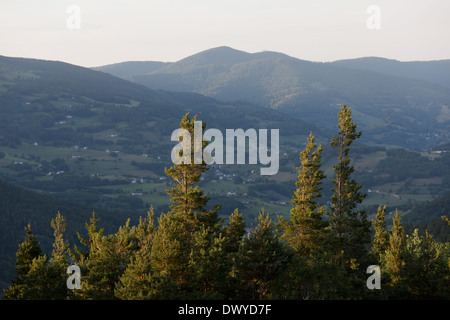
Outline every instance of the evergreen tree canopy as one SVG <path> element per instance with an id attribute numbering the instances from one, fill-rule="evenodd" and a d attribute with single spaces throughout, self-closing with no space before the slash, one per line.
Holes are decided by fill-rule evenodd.
<path id="1" fill-rule="evenodd" d="M 393 227 L 389 231 L 385 221 L 386 207 L 379 206 L 373 222 L 374 234 L 372 240 L 366 213 L 360 207 L 365 195 L 360 192 L 361 187 L 351 176 L 354 170 L 349 158 L 350 146 L 360 136 L 351 117 L 351 109 L 343 106 L 339 115 L 339 135 L 333 138 L 332 145 L 339 153 L 334 172 L 331 206 L 328 213 L 321 203 L 324 173 L 321 167 L 322 146 L 317 146 L 313 133 L 308 137 L 305 149 L 300 152 L 300 163 L 289 219 L 280 218 L 276 225 L 262 207 L 255 226 L 247 233 L 242 213 L 236 209 L 230 215 L 225 226 L 217 215 L 218 205 L 210 210 L 205 209 L 209 199 L 197 184 L 207 168 L 206 163 L 179 163 L 166 170 L 166 174 L 174 179 L 174 186 L 168 192 L 173 204 L 168 212 L 163 212 L 156 220 L 153 208 L 133 227 L 129 219 L 114 233 L 106 235 L 93 211 L 83 235 L 78 233 L 80 247 L 75 245 L 72 252 L 64 238 L 66 219 L 59 212 L 50 224 L 54 231 L 54 243 L 50 258 L 42 250 L 29 225 L 25 228 L 26 236 L 17 251 L 16 274 L 5 294 L 5 299 L 126 299 L 130 300 L 161 299 L 372 299 L 448 299 L 450 295 L 449 245 L 435 241 L 428 232 L 421 236 L 417 229 L 411 234 L 406 234 L 397 210 L 393 220 Z M 382 290 L 370 291 L 365 285 L 368 276 L 365 269 L 375 261 L 381 268 Z M 81 270 L 81 288 L 69 290 L 66 285 L 68 264 L 76 264 Z M 187 113 L 179 125 L 193 137 L 196 117 L 191 120 Z M 202 149 L 207 145 L 203 140 Z"/>
<path id="2" fill-rule="evenodd" d="M 326 212 L 322 205 L 317 204 L 317 199 L 321 197 L 322 183 L 325 176 L 321 168 L 321 157 L 322 147 L 316 145 L 314 135 L 311 133 L 307 141 L 307 146 L 300 154 L 300 167 L 296 168 L 299 174 L 296 184 L 297 188 L 291 202 L 293 206 L 290 212 L 290 221 L 285 221 L 281 217 L 281 227 L 283 231 L 282 239 L 288 242 L 291 247 L 301 256 L 310 255 L 315 251 L 321 250 L 323 248 L 327 224 L 323 217 Z"/>
<path id="3" fill-rule="evenodd" d="M 336 237 L 336 241 L 335 250 L 338 255 L 344 254 L 343 259 L 347 261 L 354 260 L 357 264 L 361 263 L 366 254 L 366 246 L 370 241 L 370 223 L 364 210 L 358 209 L 358 205 L 362 202 L 366 195 L 360 192 L 361 185 L 350 177 L 354 170 L 349 155 L 350 151 L 350 147 L 354 141 L 360 137 L 362 133 L 356 131 L 356 125 L 353 121 L 351 108 L 343 105 L 338 115 L 338 122 L 339 132 L 337 136 L 333 137 L 331 144 L 338 152 L 338 162 L 334 167 L 334 176 L 331 202 L 331 206 L 329 214 L 329 219 L 332 232 Z"/>

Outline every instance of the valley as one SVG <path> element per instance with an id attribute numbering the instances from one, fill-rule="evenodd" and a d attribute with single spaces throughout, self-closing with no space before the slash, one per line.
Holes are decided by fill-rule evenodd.
<path id="1" fill-rule="evenodd" d="M 177 142 L 171 141 L 171 135 L 187 112 L 207 124 L 205 128 L 230 129 L 279 129 L 279 171 L 274 175 L 260 175 L 261 164 L 211 164 L 198 185 L 209 196 L 208 209 L 220 203 L 219 217 L 226 222 L 234 209 L 239 209 L 249 227 L 263 207 L 272 217 L 289 217 L 299 162 L 299 154 L 306 144 L 307 135 L 312 131 L 323 148 L 322 164 L 325 175 L 321 200 L 325 208 L 329 208 L 336 153 L 329 144 L 337 128 L 336 117 L 340 104 L 349 101 L 349 106 L 354 108 L 354 119 L 363 135 L 350 153 L 355 170 L 352 177 L 363 185 L 362 192 L 368 195 L 361 204 L 372 220 L 379 205 L 386 205 L 389 215 L 398 209 L 403 218 L 413 225 L 434 223 L 441 217 L 432 212 L 424 217 L 414 213 L 416 207 L 442 201 L 450 191 L 450 159 L 448 119 L 444 105 L 450 105 L 449 89 L 418 79 L 406 79 L 335 66 L 328 70 L 328 66 L 301 61 L 276 53 L 245 54 L 222 48 L 188 58 L 178 63 L 153 64 L 147 68 L 126 69 L 126 63 L 115 69 L 124 79 L 102 72 L 54 61 L 0 57 L 0 180 L 11 184 L 19 198 L 5 201 L 1 227 L 5 237 L 1 255 L 5 269 L 1 282 L 3 287 L 12 274 L 15 248 L 23 239 L 23 227 L 30 222 L 45 251 L 51 250 L 50 221 L 60 209 L 73 225 L 68 237 L 73 240 L 93 211 L 98 212 L 108 232 L 113 232 L 129 218 L 135 223 L 153 206 L 156 216 L 170 209 L 171 201 L 166 191 L 174 185 L 163 169 L 171 166 L 171 151 Z M 145 77 L 166 87 L 152 88 L 134 82 L 139 77 L 132 74 L 138 70 L 149 72 Z M 206 90 L 173 85 L 173 78 L 200 87 L 204 83 L 215 85 Z M 199 67 L 207 77 L 199 82 L 193 82 L 191 76 L 199 73 Z M 232 76 L 228 82 L 210 80 L 213 75 Z M 172 76 L 159 74 L 164 70 L 172 72 Z M 300 73 L 290 75 L 289 67 Z M 177 76 L 182 71 L 186 78 Z"/>

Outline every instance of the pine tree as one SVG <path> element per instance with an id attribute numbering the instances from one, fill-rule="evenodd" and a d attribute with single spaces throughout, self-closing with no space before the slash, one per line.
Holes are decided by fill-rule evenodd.
<path id="1" fill-rule="evenodd" d="M 63 236 L 66 230 L 66 221 L 65 217 L 58 212 L 56 217 L 51 222 L 51 226 L 54 230 L 54 234 L 55 240 L 53 244 L 52 258 L 51 258 L 50 262 L 60 265 L 65 269 L 68 265 L 68 253 L 69 245 L 67 241 L 64 241 Z"/>
<path id="2" fill-rule="evenodd" d="M 388 248 L 389 242 L 388 233 L 385 220 L 386 206 L 380 207 L 379 205 L 375 219 L 372 222 L 375 232 L 374 237 L 372 243 L 372 250 L 376 256 L 379 264 L 380 264 L 382 260 L 382 256 Z"/>
<path id="3" fill-rule="evenodd" d="M 411 236 L 406 235 L 406 247 L 404 259 L 404 265 L 401 271 L 403 275 L 403 282 L 401 286 L 405 291 L 401 297 L 405 297 L 411 299 L 448 299 L 450 294 L 449 281 L 449 271 L 448 260 L 443 254 L 443 246 L 438 244 L 426 230 L 423 236 L 419 236 L 419 230 L 415 229 Z"/>
<path id="4" fill-rule="evenodd" d="M 5 290 L 5 299 L 34 300 L 44 300 L 65 299 L 67 296 L 67 291 L 65 277 L 62 270 L 63 266 L 59 264 L 55 261 L 51 262 L 46 254 L 42 255 L 39 242 L 32 233 L 30 225 L 25 228 L 27 236 L 24 242 L 20 245 L 17 253 L 16 276 L 7 290 Z"/>
<path id="5" fill-rule="evenodd" d="M 274 224 L 263 208 L 256 220 L 257 224 L 255 228 L 243 242 L 239 249 L 239 254 L 237 260 L 237 271 L 238 277 L 246 288 L 250 291 L 251 295 L 249 298 L 258 299 L 266 299 L 272 297 L 278 280 L 283 278 L 283 272 L 288 264 L 291 256 L 277 236 L 274 232 Z"/>
<path id="6" fill-rule="evenodd" d="M 188 286 L 190 279 L 187 267 L 191 250 L 190 243 L 190 239 L 186 239 L 187 236 L 184 224 L 171 213 L 162 213 L 158 220 L 158 228 L 155 234 L 151 252 L 151 261 L 152 267 L 158 277 L 170 279 L 177 285 L 177 290 Z"/>
<path id="7" fill-rule="evenodd" d="M 386 272 L 389 276 L 390 280 L 389 280 L 388 284 L 397 297 L 399 293 L 405 291 L 403 287 L 404 283 L 404 269 L 406 254 L 406 235 L 402 224 L 400 216 L 397 210 L 393 219 L 393 227 L 389 233 L 389 246 L 385 252 L 384 259 L 384 264 Z"/>
<path id="8" fill-rule="evenodd" d="M 208 269 L 220 260 L 222 256 L 223 237 L 221 236 L 220 223 L 217 212 L 220 206 L 216 206 L 209 210 L 204 209 L 209 199 L 196 184 L 200 181 L 201 175 L 208 169 L 204 159 L 200 163 L 196 163 L 195 153 L 202 152 L 208 141 L 201 141 L 200 145 L 195 140 L 196 121 L 197 115 L 191 120 L 187 113 L 180 123 L 180 130 L 185 130 L 191 137 L 179 143 L 189 144 L 187 150 L 193 150 L 192 154 L 188 155 L 180 154 L 184 159 L 189 158 L 190 160 L 181 163 L 177 163 L 165 170 L 166 174 L 174 180 L 175 186 L 166 192 L 171 196 L 172 205 L 170 211 L 161 215 L 158 221 L 158 229 L 155 235 L 151 256 L 151 261 L 157 276 L 171 279 L 176 285 L 180 294 L 186 297 L 194 297 L 206 292 L 210 295 L 215 286 L 211 283 L 221 277 L 216 274 L 212 275 Z M 207 126 L 203 123 L 197 135 L 201 135 Z M 215 271 L 226 272 L 222 266 Z"/>
<path id="9" fill-rule="evenodd" d="M 132 228 L 131 233 L 136 242 L 137 246 L 130 259 L 130 262 L 115 287 L 115 296 L 120 299 L 125 300 L 167 299 L 176 297 L 175 293 L 176 287 L 170 278 L 157 277 L 154 272 L 151 263 L 151 254 L 153 242 L 155 236 L 156 228 L 154 221 L 154 212 L 152 206 L 145 219 L 140 218 L 137 226 Z"/>
<path id="10" fill-rule="evenodd" d="M 4 298 L 8 300 L 23 299 L 29 298 L 29 291 L 30 287 L 28 281 L 28 274 L 32 267 L 34 260 L 43 257 L 40 245 L 38 241 L 31 231 L 31 226 L 28 224 L 25 228 L 26 236 L 25 240 L 19 246 L 19 248 L 16 254 L 17 260 L 16 258 L 15 276 L 11 282 L 10 286 L 4 292 Z"/>
<path id="11" fill-rule="evenodd" d="M 435 241 L 426 230 L 423 236 L 419 236 L 419 230 L 415 229 L 411 235 L 406 234 L 397 209 L 393 220 L 393 226 L 389 233 L 389 239 L 385 250 L 381 255 L 382 274 L 385 281 L 386 286 L 384 290 L 386 296 L 391 299 L 448 299 L 450 296 L 449 282 L 450 284 L 450 268 L 448 264 L 448 257 L 445 252 L 445 245 Z"/>
<path id="12" fill-rule="evenodd" d="M 227 279 L 226 280 L 225 296 L 233 298 L 245 296 L 244 294 L 236 274 L 237 266 L 237 261 L 240 247 L 246 234 L 246 228 L 245 230 L 246 223 L 244 222 L 242 213 L 236 208 L 233 213 L 229 217 L 229 221 L 227 225 L 223 227 L 222 231 L 225 239 L 224 242 L 224 249 L 227 254 L 227 258 L 229 262 L 230 271 Z"/>
<path id="13" fill-rule="evenodd" d="M 229 254 L 236 253 L 239 249 L 240 245 L 246 232 L 245 227 L 246 224 L 243 220 L 243 216 L 238 209 L 234 209 L 236 210 L 230 215 L 228 225 L 223 228 L 223 232 L 225 237 L 225 244 L 224 244 L 226 252 L 231 253 Z"/>
<path id="14" fill-rule="evenodd" d="M 98 223 L 99 219 L 95 217 L 95 211 L 93 211 L 89 223 L 84 224 L 87 231 L 87 237 L 82 236 L 80 233 L 77 233 L 80 242 L 83 246 L 87 248 L 87 250 L 80 249 L 75 244 L 75 252 L 70 251 L 73 260 L 80 264 L 82 264 L 88 257 L 90 253 L 98 249 L 98 245 L 100 240 L 103 236 L 103 229 L 98 229 Z"/>
<path id="15" fill-rule="evenodd" d="M 192 282 L 191 293 L 185 298 L 193 299 L 223 299 L 228 289 L 226 282 L 227 282 L 230 268 L 230 262 L 227 253 L 224 248 L 225 238 L 220 234 L 212 233 L 204 227 L 194 234 L 193 244 L 189 259 L 189 271 Z"/>
<path id="16" fill-rule="evenodd" d="M 47 255 L 43 255 L 33 259 L 30 269 L 25 279 L 25 282 L 22 299 L 31 300 L 62 300 L 67 298 L 67 289 L 65 279 L 62 278 L 61 269 L 58 265 L 49 262 Z"/>
<path id="17" fill-rule="evenodd" d="M 307 146 L 300 154 L 300 167 L 297 168 L 298 173 L 298 179 L 296 183 L 297 188 L 291 202 L 293 206 L 290 212 L 290 220 L 286 221 L 280 217 L 280 226 L 283 232 L 282 237 L 300 256 L 309 256 L 315 251 L 322 250 L 325 237 L 327 224 L 323 217 L 326 212 L 322 205 L 318 204 L 317 201 L 321 196 L 322 182 L 325 176 L 321 168 L 321 157 L 322 147 L 316 145 L 314 135 L 311 133 L 307 141 Z"/>
<path id="18" fill-rule="evenodd" d="M 26 234 L 26 238 L 24 242 L 19 245 L 19 249 L 16 255 L 17 259 L 16 264 L 16 269 L 15 269 L 17 277 L 25 276 L 30 270 L 33 259 L 37 258 L 42 255 L 42 251 L 39 242 L 33 234 L 31 230 L 31 226 L 27 225 L 25 229 Z"/>
<path id="19" fill-rule="evenodd" d="M 50 281 L 52 285 L 52 294 L 54 299 L 64 299 L 68 296 L 67 283 L 66 285 L 67 275 L 66 271 L 69 264 L 69 245 L 67 241 L 64 241 L 63 237 L 66 230 L 66 220 L 64 216 L 63 217 L 59 211 L 55 218 L 51 222 L 51 226 L 54 230 L 54 237 L 55 239 L 53 245 L 52 257 L 49 261 L 49 269 L 55 269 L 51 271 L 56 273 Z"/>
<path id="20" fill-rule="evenodd" d="M 197 120 L 197 115 L 191 120 L 188 112 L 180 123 L 180 129 L 187 130 L 191 136 L 189 150 L 193 151 L 191 155 L 187 155 L 190 159 L 189 163 L 184 163 L 176 164 L 165 170 L 166 175 L 172 178 L 176 185 L 171 189 L 166 191 L 171 197 L 171 201 L 175 204 L 171 206 L 171 212 L 177 214 L 185 220 L 187 231 L 191 233 L 194 229 L 198 219 L 202 224 L 206 224 L 212 228 L 216 228 L 218 223 L 217 214 L 219 207 L 215 207 L 211 210 L 206 210 L 205 207 L 209 199 L 199 187 L 194 185 L 200 181 L 202 173 L 208 171 L 208 169 L 203 157 L 201 163 L 196 163 L 195 152 L 202 151 L 207 145 L 208 141 L 202 141 L 200 146 L 196 145 L 194 137 L 195 123 Z M 203 136 L 206 124 L 202 122 L 201 135 Z M 202 150 L 196 150 L 196 148 L 202 148 Z M 186 156 L 181 153 L 181 156 Z"/>
<path id="21" fill-rule="evenodd" d="M 450 299 L 450 268 L 449 257 L 445 253 L 445 247 L 448 243 L 446 245 L 435 241 L 431 235 L 426 230 L 422 243 L 422 254 L 419 265 L 422 267 L 419 273 L 427 275 L 425 281 L 413 282 L 419 285 L 418 292 L 422 293 L 420 298 L 441 299 L 446 300 Z"/>
<path id="22" fill-rule="evenodd" d="M 125 225 L 120 227 L 118 233 L 105 236 L 103 234 L 103 229 L 97 230 L 97 220 L 94 213 L 91 219 L 91 223 L 86 225 L 88 232 L 89 238 L 80 237 L 82 243 L 90 249 L 87 253 L 78 249 L 79 254 L 77 263 L 81 270 L 83 276 L 82 279 L 81 289 L 74 292 L 75 296 L 84 299 L 115 299 L 114 293 L 116 284 L 128 265 L 135 244 L 132 238 L 129 224 L 130 220 L 127 221 Z"/>
<path id="23" fill-rule="evenodd" d="M 331 207 L 329 218 L 331 229 L 336 238 L 335 249 L 337 256 L 344 254 L 340 260 L 342 264 L 345 261 L 352 264 L 354 269 L 358 265 L 367 254 L 366 246 L 370 241 L 370 223 L 364 210 L 358 210 L 358 205 L 362 202 L 366 195 L 360 192 L 361 186 L 350 177 L 354 170 L 349 155 L 351 144 L 361 136 L 361 132 L 356 132 L 356 125 L 353 121 L 351 116 L 352 110 L 343 104 L 338 116 L 339 135 L 334 137 L 330 145 L 338 150 L 338 163 L 334 167 L 335 176 L 333 180 L 334 186 L 332 190 Z"/>

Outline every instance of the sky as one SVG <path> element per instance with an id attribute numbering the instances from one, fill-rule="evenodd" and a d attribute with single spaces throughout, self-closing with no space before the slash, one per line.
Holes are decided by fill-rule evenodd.
<path id="1" fill-rule="evenodd" d="M 86 67 L 92 67 L 127 61 L 156 61 L 173 62 L 201 51 L 220 46 L 227 46 L 247 52 L 276 51 L 301 59 L 313 61 L 328 61 L 373 56 L 406 61 L 450 59 L 450 0 L 319 0 L 310 1 L 298 0 L 87 0 L 0 0 L 0 55 L 62 61 Z"/>

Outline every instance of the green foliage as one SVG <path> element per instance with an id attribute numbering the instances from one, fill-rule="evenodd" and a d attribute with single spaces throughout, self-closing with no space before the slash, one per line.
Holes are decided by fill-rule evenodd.
<path id="1" fill-rule="evenodd" d="M 245 223 L 243 220 L 243 214 L 239 213 L 238 209 L 234 209 L 236 210 L 229 216 L 229 224 L 223 227 L 223 231 L 225 238 L 225 242 L 224 246 L 226 251 L 232 253 L 236 253 L 238 250 L 242 239 L 246 233 L 245 228 Z"/>
<path id="2" fill-rule="evenodd" d="M 387 158 L 380 161 L 377 167 L 377 174 L 389 174 L 396 181 L 402 181 L 412 177 L 417 178 L 440 176 L 444 173 L 442 170 L 448 167 L 448 160 L 446 154 L 439 158 L 432 160 L 427 157 L 415 152 L 402 149 L 392 149 L 387 151 Z"/>
<path id="3" fill-rule="evenodd" d="M 54 237 L 51 258 L 42 252 L 39 242 L 27 225 L 25 241 L 19 246 L 16 256 L 16 275 L 4 293 L 6 299 L 121 299 L 134 300 L 157 299 L 426 299 L 449 299 L 450 293 L 449 245 L 435 241 L 428 232 L 421 236 L 417 229 L 410 235 L 405 232 L 399 213 L 394 216 L 392 229 L 388 231 L 385 221 L 386 207 L 379 206 L 373 225 L 374 233 L 372 240 L 365 214 L 357 207 L 365 196 L 359 192 L 361 186 L 350 177 L 353 171 L 348 155 L 353 140 L 359 137 L 351 117 L 351 110 L 343 106 L 339 119 L 340 133 L 331 144 L 339 150 L 329 213 L 319 202 L 322 192 L 321 147 L 316 145 L 312 133 L 308 138 L 306 147 L 300 154 L 297 187 L 292 199 L 290 220 L 281 219 L 275 224 L 263 207 L 255 221 L 257 225 L 247 232 L 242 214 L 237 209 L 230 215 L 226 226 L 217 216 L 217 207 L 207 211 L 208 196 L 197 185 L 207 168 L 204 164 L 178 164 L 165 171 L 176 183 L 168 192 L 172 198 L 174 205 L 156 220 L 153 208 L 132 227 L 130 218 L 113 233 L 108 234 L 99 225 L 100 220 L 94 211 L 82 234 L 78 233 L 80 244 L 72 250 L 64 236 L 69 224 L 59 212 L 51 222 Z M 376 263 L 382 270 L 382 291 L 369 293 L 364 284 L 368 276 L 365 272 L 367 266 Z M 67 290 L 65 269 L 72 263 L 79 265 L 81 272 L 81 289 Z M 192 134 L 193 122 L 186 114 L 180 125 Z"/>
<path id="4" fill-rule="evenodd" d="M 215 207 L 211 210 L 206 210 L 205 207 L 209 199 L 196 184 L 200 181 L 201 175 L 208 169 L 204 161 L 200 164 L 196 164 L 193 159 L 193 151 L 190 164 L 182 163 L 174 165 L 170 168 L 165 170 L 166 174 L 175 181 L 175 186 L 166 192 L 171 196 L 171 200 L 174 204 L 168 213 L 161 215 L 158 225 L 158 230 L 155 235 L 151 259 L 156 274 L 160 277 L 168 276 L 186 296 L 193 298 L 217 298 L 220 293 L 220 283 L 223 283 L 228 273 L 227 254 L 224 249 L 225 239 L 220 232 L 217 211 L 219 207 Z M 191 150 L 195 151 L 194 136 L 194 124 L 196 116 L 191 120 L 186 113 L 180 124 L 180 129 L 186 129 L 191 136 Z M 202 144 L 200 152 L 207 144 Z M 204 124 L 202 130 L 206 129 Z"/>
<path id="5" fill-rule="evenodd" d="M 250 298 L 257 299 L 267 299 L 273 297 L 277 280 L 281 279 L 285 266 L 289 263 L 290 257 L 289 251 L 285 247 L 273 230 L 275 226 L 263 208 L 256 220 L 257 225 L 243 241 L 239 249 L 236 269 L 238 279 L 247 290 Z"/>
<path id="6" fill-rule="evenodd" d="M 449 215 L 450 201 L 450 193 L 447 193 L 431 201 L 428 201 L 416 204 L 410 207 L 410 212 L 405 216 L 404 221 L 408 223 L 416 223 L 427 222 L 434 219 L 439 219 L 443 216 Z"/>
<path id="7" fill-rule="evenodd" d="M 375 233 L 372 242 L 372 250 L 375 254 L 379 262 L 382 256 L 381 255 L 385 252 L 388 247 L 389 242 L 388 235 L 386 228 L 385 216 L 386 212 L 386 206 L 383 207 L 379 206 L 377 212 L 376 216 L 376 220 L 371 221 L 375 231 Z"/>
<path id="8" fill-rule="evenodd" d="M 286 222 L 281 217 L 281 227 L 283 231 L 282 239 L 285 240 L 300 256 L 310 255 L 314 252 L 319 250 L 323 247 L 326 234 L 325 228 L 328 224 L 322 219 L 325 212 L 324 207 L 316 202 L 321 196 L 321 184 L 325 176 L 321 168 L 321 154 L 322 150 L 321 146 L 317 147 L 314 141 L 316 139 L 311 132 L 306 148 L 300 154 L 300 162 L 301 166 L 297 168 L 299 174 L 296 184 L 297 188 L 291 202 L 293 206 L 290 215 L 290 220 Z"/>
<path id="9" fill-rule="evenodd" d="M 422 236 L 420 236 L 417 228 L 411 235 L 406 234 L 402 225 L 400 216 L 397 212 L 393 219 L 393 227 L 389 234 L 389 244 L 387 248 L 381 255 L 380 263 L 383 267 L 382 271 L 385 275 L 384 285 L 387 290 L 383 293 L 386 298 L 393 299 L 450 299 L 450 293 L 449 286 L 450 282 L 450 267 L 448 263 L 449 256 L 448 243 L 444 244 L 434 240 L 431 235 L 427 232 Z"/>
<path id="10" fill-rule="evenodd" d="M 172 178 L 175 182 L 175 186 L 171 189 L 166 191 L 171 197 L 171 201 L 175 204 L 171 207 L 171 211 L 175 213 L 179 212 L 185 215 L 200 215 L 207 214 L 203 208 L 204 208 L 208 200 L 207 196 L 202 193 L 204 192 L 198 188 L 200 187 L 193 185 L 199 182 L 201 176 L 207 169 L 206 163 L 203 160 L 201 164 L 196 164 L 194 160 L 195 145 L 194 138 L 194 122 L 197 121 L 197 115 L 191 120 L 188 113 L 183 118 L 180 124 L 180 128 L 187 130 L 191 136 L 189 150 L 192 150 L 192 154 L 188 156 L 191 160 L 189 164 L 181 163 L 165 170 L 166 175 Z M 201 152 L 206 145 L 206 142 L 202 140 Z M 206 125 L 204 123 L 201 133 L 203 134 Z"/>
<path id="11" fill-rule="evenodd" d="M 31 231 L 29 224 L 25 229 L 27 237 L 24 242 L 20 245 L 17 253 L 16 270 L 16 276 L 12 281 L 8 289 L 4 291 L 4 298 L 8 300 L 42 300 L 65 299 L 69 294 L 66 286 L 64 274 L 66 270 L 62 260 L 56 258 L 56 254 L 49 262 L 47 255 L 43 255 L 38 242 Z M 55 244 L 62 241 L 63 230 L 55 228 Z M 61 221 L 62 217 L 58 214 L 57 221 Z M 61 254 L 60 258 L 65 253 L 58 250 Z"/>
<path id="12" fill-rule="evenodd" d="M 366 195 L 360 192 L 361 186 L 358 182 L 351 178 L 351 175 L 354 171 L 349 155 L 351 144 L 361 136 L 361 132 L 356 132 L 356 125 L 353 121 L 351 108 L 343 105 L 338 115 L 338 119 L 339 135 L 334 137 L 330 145 L 338 150 L 338 163 L 334 167 L 335 176 L 333 182 L 331 205 L 329 216 L 331 231 L 335 236 L 336 245 L 335 248 L 337 255 L 344 250 L 344 255 L 345 263 L 349 263 L 352 259 L 356 259 L 359 265 L 365 257 L 365 247 L 370 241 L 370 223 L 364 210 L 357 208 L 362 202 Z"/>

